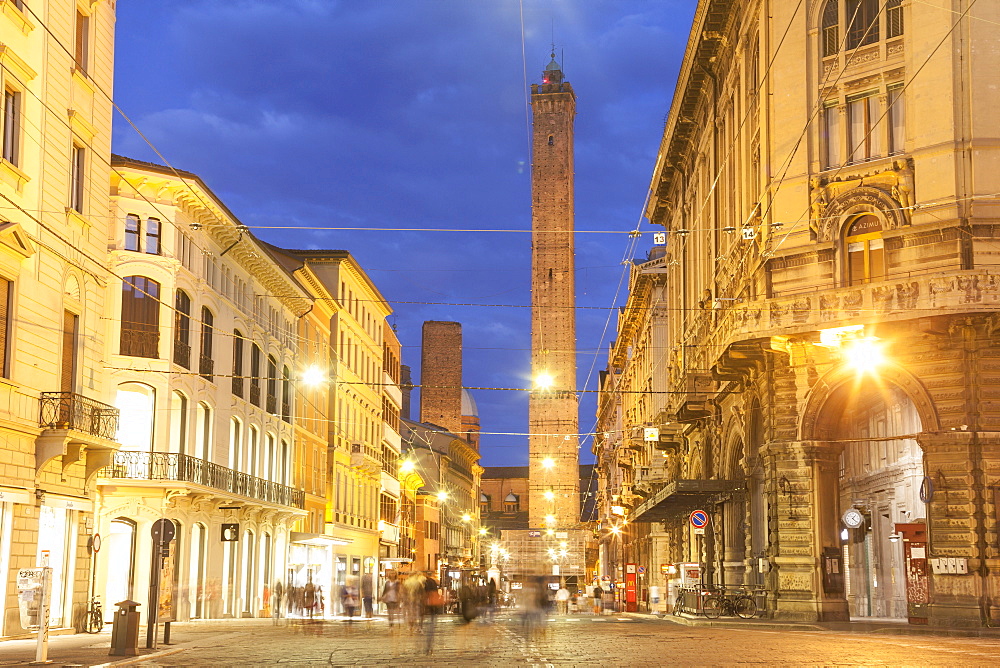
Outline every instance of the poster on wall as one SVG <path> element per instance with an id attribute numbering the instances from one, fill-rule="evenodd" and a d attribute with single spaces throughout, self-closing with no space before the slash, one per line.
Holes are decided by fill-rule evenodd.
<path id="1" fill-rule="evenodd" d="M 178 541 L 172 541 L 165 544 L 161 566 L 157 622 L 169 622 L 175 620 L 174 604 L 176 583 L 175 574 L 175 563 L 176 559 L 175 548 Z"/>

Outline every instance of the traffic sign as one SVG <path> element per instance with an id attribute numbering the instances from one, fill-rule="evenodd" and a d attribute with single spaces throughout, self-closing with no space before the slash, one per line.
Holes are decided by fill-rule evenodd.
<path id="1" fill-rule="evenodd" d="M 165 518 L 162 518 L 153 523 L 151 530 L 151 535 L 155 544 L 163 544 L 168 543 L 173 540 L 176 532 L 176 527 L 173 521 Z"/>
<path id="2" fill-rule="evenodd" d="M 703 529 L 709 524 L 709 516 L 707 512 L 703 510 L 694 510 L 690 516 L 690 524 L 696 529 Z"/>
<path id="3" fill-rule="evenodd" d="M 639 566 L 638 569 L 638 573 L 640 574 L 644 574 L 646 571 L 646 567 L 644 566 Z"/>

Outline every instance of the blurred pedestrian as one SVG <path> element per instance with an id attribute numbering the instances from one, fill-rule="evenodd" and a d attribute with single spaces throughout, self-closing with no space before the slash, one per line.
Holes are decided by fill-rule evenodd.
<path id="1" fill-rule="evenodd" d="M 570 597 L 570 591 L 563 586 L 560 586 L 555 596 L 555 600 L 557 605 L 557 610 L 559 614 L 564 615 L 568 614 L 568 605 Z"/>
<path id="2" fill-rule="evenodd" d="M 593 590 L 593 598 L 594 602 L 593 607 L 593 611 L 595 615 L 601 614 L 603 603 L 603 591 L 599 584 L 595 584 Z"/>
<path id="3" fill-rule="evenodd" d="M 358 604 L 358 591 L 353 579 L 347 581 L 341 588 L 341 597 L 344 614 L 348 617 L 348 621 L 352 623 Z"/>
<path id="4" fill-rule="evenodd" d="M 315 605 L 315 586 L 310 577 L 303 589 L 303 600 L 302 604 L 307 613 L 309 618 L 312 619 Z"/>
<path id="5" fill-rule="evenodd" d="M 272 600 L 272 617 L 276 625 L 281 617 L 281 612 L 283 603 L 284 589 L 282 582 L 280 580 L 276 580 L 273 587 Z"/>
<path id="6" fill-rule="evenodd" d="M 418 625 L 422 620 L 422 610 L 424 602 L 424 586 L 425 578 L 422 573 L 416 572 L 408 575 L 403 582 L 403 606 L 404 618 L 411 633 L 415 631 Z"/>
<path id="7" fill-rule="evenodd" d="M 372 573 L 366 572 L 361 577 L 361 597 L 363 605 L 364 618 L 373 618 L 373 578 Z"/>
<path id="8" fill-rule="evenodd" d="M 425 635 L 425 654 L 431 654 L 433 650 L 433 643 L 436 627 L 437 617 L 442 611 L 444 604 L 444 598 L 441 593 L 437 582 L 431 573 L 426 573 L 424 582 L 425 602 L 423 608 L 423 614 L 426 618 L 427 622 L 423 624 Z"/>
<path id="9" fill-rule="evenodd" d="M 649 587 L 648 591 L 651 604 L 651 612 L 659 614 L 660 594 L 660 588 L 654 584 Z"/>
<path id="10" fill-rule="evenodd" d="M 384 585 L 380 598 L 385 604 L 390 628 L 394 626 L 399 609 L 400 599 L 400 584 L 396 570 L 391 570 L 387 572 L 387 579 Z"/>

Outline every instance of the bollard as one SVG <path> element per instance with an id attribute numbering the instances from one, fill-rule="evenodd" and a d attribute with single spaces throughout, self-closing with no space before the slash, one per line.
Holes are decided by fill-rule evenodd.
<path id="1" fill-rule="evenodd" d="M 118 608 L 115 614 L 113 624 L 110 656 L 134 656 L 138 654 L 137 646 L 139 631 L 139 613 L 136 608 L 142 604 L 131 600 L 126 600 L 115 604 Z"/>

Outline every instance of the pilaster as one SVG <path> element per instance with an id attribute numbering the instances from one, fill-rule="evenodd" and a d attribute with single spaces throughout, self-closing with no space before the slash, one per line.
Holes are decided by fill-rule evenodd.
<path id="1" fill-rule="evenodd" d="M 953 431 L 921 434 L 918 440 L 924 451 L 926 477 L 921 494 L 930 501 L 927 505 L 929 559 L 955 557 L 969 560 L 967 573 L 939 573 L 930 575 L 931 602 L 928 608 L 930 625 L 979 627 L 1000 619 L 1000 601 L 996 601 L 1000 588 L 1000 555 L 997 548 L 997 516 L 1000 482 L 1000 432 Z"/>

